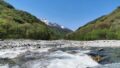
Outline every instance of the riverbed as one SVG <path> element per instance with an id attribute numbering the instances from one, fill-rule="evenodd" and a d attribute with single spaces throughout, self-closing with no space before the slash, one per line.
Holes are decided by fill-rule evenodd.
<path id="1" fill-rule="evenodd" d="M 0 68 L 111 68 L 109 67 L 114 68 L 120 67 L 120 53 L 119 49 L 120 45 L 120 41 L 118 40 L 104 40 L 86 41 L 77 41 L 59 40 L 50 41 L 40 40 L 6 40 L 2 41 L 4 40 L 0 41 Z"/>

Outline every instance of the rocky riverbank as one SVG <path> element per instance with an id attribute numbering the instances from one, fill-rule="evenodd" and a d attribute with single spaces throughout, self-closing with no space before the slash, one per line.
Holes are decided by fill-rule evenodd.
<path id="1" fill-rule="evenodd" d="M 91 68 L 97 68 L 102 67 L 109 66 L 105 68 L 109 68 L 110 65 L 114 66 L 114 63 L 117 63 L 118 66 L 120 66 L 119 64 L 120 60 L 120 53 L 119 49 L 120 45 L 120 41 L 116 40 L 106 40 L 88 41 L 76 41 L 58 40 L 51 41 L 35 40 L 1 40 L 0 43 L 0 68 L 86 68 L 90 67 Z M 116 68 L 115 66 L 114 68 Z"/>

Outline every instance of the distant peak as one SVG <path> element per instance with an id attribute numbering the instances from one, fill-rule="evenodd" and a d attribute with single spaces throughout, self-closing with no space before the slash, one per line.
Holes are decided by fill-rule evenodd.
<path id="1" fill-rule="evenodd" d="M 41 18 L 41 22 L 42 21 L 47 25 L 51 27 L 54 27 L 62 29 L 69 29 L 65 27 L 65 26 L 57 24 L 58 23 L 51 22 L 49 21 L 45 18 Z"/>
<path id="2" fill-rule="evenodd" d="M 45 18 L 41 18 L 41 22 L 42 21 L 47 25 L 49 25 L 49 21 Z"/>
<path id="3" fill-rule="evenodd" d="M 66 27 L 62 26 L 60 27 L 63 29 Z"/>

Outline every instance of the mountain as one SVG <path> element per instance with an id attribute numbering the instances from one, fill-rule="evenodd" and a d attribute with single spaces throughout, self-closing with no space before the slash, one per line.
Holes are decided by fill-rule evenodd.
<path id="1" fill-rule="evenodd" d="M 22 38 L 29 39 L 46 39 L 44 40 L 50 39 L 50 34 L 49 29 L 45 23 L 41 21 L 37 18 L 29 13 L 21 10 L 17 10 L 11 5 L 7 3 L 3 0 L 0 0 L 0 38 L 5 39 L 18 39 Z"/>
<path id="2" fill-rule="evenodd" d="M 29 39 L 50 39 L 50 34 L 48 30 L 49 29 L 46 24 L 45 24 L 36 17 L 27 12 L 20 10 L 15 9 L 13 6 L 7 3 L 3 0 L 0 0 L 0 38 L 5 39 L 18 39 L 22 38 Z"/>
<path id="3" fill-rule="evenodd" d="M 66 39 L 77 40 L 101 40 L 105 39 L 103 40 L 110 39 L 120 39 L 120 7 L 119 7 L 116 9 L 111 13 L 107 15 L 104 15 L 96 19 L 81 27 L 74 32 L 67 35 L 66 38 Z"/>
<path id="4" fill-rule="evenodd" d="M 39 19 L 33 15 L 25 11 L 19 10 L 18 10 L 11 5 L 7 3 L 3 0 L 0 0 L 0 38 L 3 39 L 34 39 L 49 40 L 60 39 L 64 37 L 67 33 L 71 32 L 70 30 L 62 27 L 57 24 L 51 24 L 53 23 L 49 24 L 51 23 L 48 24 L 50 25 L 46 24 L 46 22 Z"/>
<path id="5" fill-rule="evenodd" d="M 41 19 L 41 21 L 42 21 L 49 27 L 52 32 L 52 34 L 53 34 L 51 38 L 54 39 L 63 39 L 64 38 L 66 34 L 73 32 L 73 31 L 68 28 L 67 28 L 56 23 L 49 22 L 47 19 Z"/>

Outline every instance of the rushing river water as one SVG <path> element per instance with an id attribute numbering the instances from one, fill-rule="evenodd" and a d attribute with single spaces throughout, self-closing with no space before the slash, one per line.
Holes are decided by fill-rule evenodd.
<path id="1" fill-rule="evenodd" d="M 40 47 L 41 45 L 39 44 L 34 43 L 34 47 L 33 44 L 33 42 L 26 45 L 25 43 L 25 47 L 22 43 L 22 47 L 20 46 L 11 45 L 7 42 L 3 43 L 5 44 L 5 43 L 9 44 L 9 46 L 0 46 L 1 47 L 0 52 L 0 68 L 120 68 L 120 49 L 117 47 L 85 47 L 75 47 L 77 46 L 72 47 L 64 44 L 65 46 L 69 46 L 68 47 L 64 47 L 63 45 L 61 48 L 61 43 L 49 44 L 47 43 L 46 47 L 42 48 Z M 12 44 L 14 44 L 13 41 Z M 59 47 L 56 46 L 58 45 Z M 43 46 L 43 43 L 42 45 Z M 48 46 L 50 47 L 47 47 Z"/>
<path id="2" fill-rule="evenodd" d="M 99 64 L 93 60 L 92 61 L 91 57 L 83 53 L 87 52 L 88 51 L 76 50 L 76 53 L 73 54 L 72 51 L 65 52 L 61 51 L 57 51 L 49 52 L 51 51 L 45 52 L 41 52 L 27 51 L 14 58 L 8 59 L 10 58 L 1 58 L 0 60 L 1 66 L 0 68 L 3 68 L 1 67 L 6 68 L 82 68 L 91 67 L 98 66 Z M 9 56 L 11 56 L 10 53 Z"/>
<path id="3" fill-rule="evenodd" d="M 91 48 L 87 49 L 68 47 L 70 48 L 60 48 L 54 49 L 56 48 L 52 49 L 32 49 L 24 50 L 24 48 L 10 49 L 11 50 L 7 49 L 1 50 L 3 52 L 3 56 L 1 53 L 0 64 L 0 68 L 89 68 L 87 67 L 92 68 L 119 68 L 120 66 L 119 61 L 120 63 L 120 58 L 119 53 L 120 55 L 119 48 Z M 101 64 L 100 64 L 93 60 L 88 54 L 91 54 L 89 53 L 96 54 L 107 56 L 108 57 L 99 63 L 103 63 Z M 13 50 L 14 52 L 11 51 Z M 99 50 L 100 49 L 102 50 Z M 18 54 L 19 53 L 21 54 Z M 19 55 L 16 55 L 17 54 Z"/>

